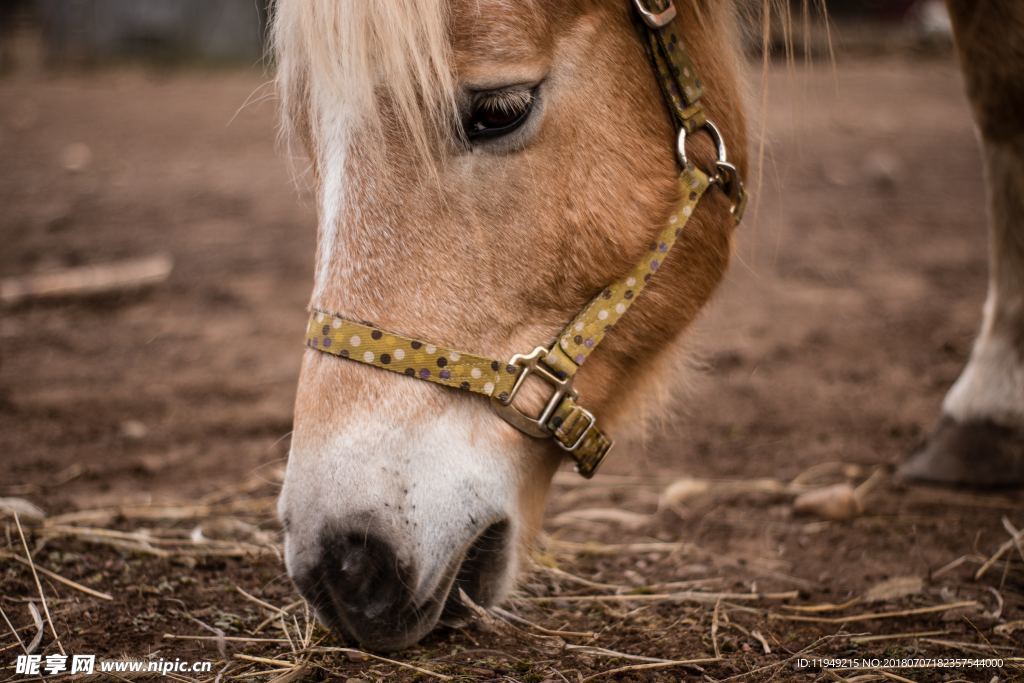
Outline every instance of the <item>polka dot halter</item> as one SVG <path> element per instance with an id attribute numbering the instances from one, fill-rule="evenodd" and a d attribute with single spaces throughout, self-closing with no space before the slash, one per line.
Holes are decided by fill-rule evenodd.
<path id="1" fill-rule="evenodd" d="M 595 416 L 577 403 L 577 393 L 571 388 L 575 374 L 620 318 L 628 311 L 673 247 L 704 193 L 717 183 L 734 199 L 733 211 L 738 221 L 745 198 L 741 185 L 727 188 L 725 182 L 740 183 L 736 174 L 726 179 L 722 171 L 734 168 L 725 161 L 723 144 L 717 138 L 720 150 L 716 173 L 711 177 L 685 160 L 685 151 L 680 148 L 682 169 L 678 182 L 680 202 L 664 227 L 652 241 L 640 262 L 631 271 L 606 287 L 567 325 L 550 347 L 539 346 L 530 353 L 504 361 L 454 350 L 320 310 L 311 313 L 306 332 L 306 345 L 311 349 L 422 380 L 489 397 L 498 415 L 528 435 L 551 438 L 575 460 L 577 472 L 588 478 L 593 475 L 613 443 L 596 425 Z M 700 101 L 702 85 L 672 23 L 675 11 L 670 0 L 634 0 L 646 39 L 647 50 L 680 133 L 680 143 L 685 142 L 685 134 L 708 126 L 717 137 L 717 131 L 706 121 Z M 533 374 L 553 389 L 543 411 L 537 416 L 522 413 L 514 404 L 518 390 L 527 376 Z"/>
<path id="2" fill-rule="evenodd" d="M 316 310 L 310 319 L 305 340 L 309 348 L 431 382 L 504 400 L 508 399 L 520 370 L 518 366 L 468 353 L 456 351 Z"/>

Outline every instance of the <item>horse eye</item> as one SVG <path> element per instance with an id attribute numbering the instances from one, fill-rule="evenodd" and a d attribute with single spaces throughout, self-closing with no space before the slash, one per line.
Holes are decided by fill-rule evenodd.
<path id="1" fill-rule="evenodd" d="M 494 138 L 506 135 L 519 127 L 529 118 L 536 95 L 534 89 L 513 89 L 478 93 L 473 96 L 468 113 L 463 120 L 463 129 L 467 138 L 472 141 Z"/>

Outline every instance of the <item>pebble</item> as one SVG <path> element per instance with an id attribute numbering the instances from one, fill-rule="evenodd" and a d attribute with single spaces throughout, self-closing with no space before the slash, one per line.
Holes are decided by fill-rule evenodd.
<path id="1" fill-rule="evenodd" d="M 92 149 L 87 145 L 80 142 L 75 142 L 65 146 L 61 154 L 61 163 L 63 168 L 70 172 L 80 172 L 86 170 L 91 163 L 92 159 Z"/>
<path id="2" fill-rule="evenodd" d="M 672 508 L 681 504 L 693 498 L 707 493 L 710 489 L 711 485 L 709 481 L 690 478 L 682 478 L 673 482 L 663 491 L 660 503 L 660 508 Z"/>
<path id="3" fill-rule="evenodd" d="M 794 511 L 799 514 L 811 515 L 834 521 L 848 520 L 862 513 L 863 507 L 855 492 L 854 488 L 847 482 L 805 492 L 798 496 L 793 503 Z"/>
<path id="4" fill-rule="evenodd" d="M 31 524 L 42 522 L 46 516 L 45 512 L 40 508 L 26 499 L 20 498 L 7 497 L 5 498 L 0 498 L 0 511 L 4 511 L 12 516 L 17 513 L 19 519 L 22 523 Z"/>
<path id="5" fill-rule="evenodd" d="M 140 421 L 136 420 L 126 420 L 121 423 L 120 427 L 122 435 L 127 439 L 132 440 L 140 440 L 144 438 L 148 435 L 148 429 L 146 425 Z"/>

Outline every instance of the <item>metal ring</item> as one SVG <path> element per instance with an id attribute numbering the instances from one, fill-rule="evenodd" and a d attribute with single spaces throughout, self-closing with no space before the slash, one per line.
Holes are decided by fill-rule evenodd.
<path id="1" fill-rule="evenodd" d="M 652 29 L 659 29 L 669 24 L 676 17 L 676 9 L 673 4 L 672 0 L 668 0 L 664 8 L 659 11 L 655 9 L 648 7 L 646 0 L 634 0 L 634 4 L 638 12 L 646 25 Z"/>
<path id="2" fill-rule="evenodd" d="M 725 192 L 730 202 L 730 211 L 735 218 L 737 223 L 741 220 L 746 201 L 742 180 L 736 167 L 728 161 L 727 152 L 722 135 L 716 126 L 710 121 L 706 121 L 694 131 L 706 129 L 715 144 L 717 157 L 712 173 L 707 173 L 710 184 L 717 185 Z M 678 135 L 677 144 L 677 154 L 679 161 L 684 169 L 689 165 L 686 149 L 687 132 L 685 128 L 681 128 Z"/>
<path id="3" fill-rule="evenodd" d="M 719 130 L 710 120 L 706 120 L 697 130 L 706 129 L 711 137 L 716 147 L 717 157 L 716 161 L 719 163 L 728 163 L 726 147 L 722 136 Z M 687 132 L 685 127 L 681 127 L 679 133 L 677 140 L 677 155 L 680 162 L 684 168 L 689 165 L 686 149 Z"/>

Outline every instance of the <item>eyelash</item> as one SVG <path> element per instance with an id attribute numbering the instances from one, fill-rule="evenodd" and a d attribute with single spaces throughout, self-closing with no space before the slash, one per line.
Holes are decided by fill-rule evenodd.
<path id="1" fill-rule="evenodd" d="M 463 131 L 470 142 L 497 138 L 509 134 L 521 126 L 529 117 L 534 105 L 536 88 L 530 89 L 518 88 L 477 93 L 472 98 L 469 111 L 463 121 Z"/>

